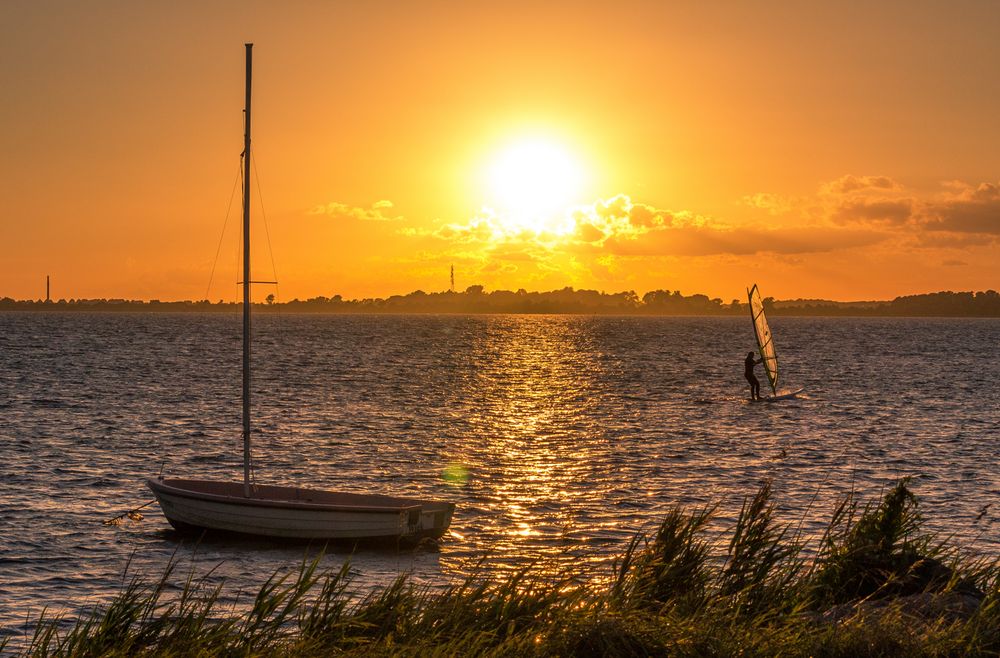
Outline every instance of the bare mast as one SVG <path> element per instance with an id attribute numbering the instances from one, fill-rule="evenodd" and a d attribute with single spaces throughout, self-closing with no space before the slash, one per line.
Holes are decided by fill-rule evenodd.
<path id="1" fill-rule="evenodd" d="M 250 471 L 251 457 L 250 448 L 251 432 L 250 409 L 250 380 L 251 286 L 250 263 L 250 186 L 251 164 L 251 99 L 252 43 L 246 43 L 246 69 L 245 108 L 244 112 L 245 124 L 243 159 L 243 316 L 242 383 L 243 456 L 244 484 L 244 496 L 250 497 Z"/>

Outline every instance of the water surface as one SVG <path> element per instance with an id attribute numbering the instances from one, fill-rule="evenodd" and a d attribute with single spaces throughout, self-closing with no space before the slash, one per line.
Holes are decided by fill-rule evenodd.
<path id="1" fill-rule="evenodd" d="M 668 508 L 722 502 L 715 528 L 731 525 L 742 499 L 771 477 L 785 519 L 814 534 L 823 527 L 835 501 L 851 490 L 873 497 L 899 476 L 911 475 L 931 526 L 978 550 L 1000 553 L 996 446 L 1000 437 L 1000 320 L 772 318 L 785 387 L 807 389 L 798 401 L 749 404 L 741 366 L 754 337 L 746 319 L 553 316 L 266 316 L 256 319 L 254 392 L 256 476 L 261 482 L 442 498 L 458 504 L 452 530 L 438 551 L 360 551 L 351 558 L 358 586 L 375 586 L 411 570 L 419 583 L 444 584 L 488 554 L 490 569 L 515 568 L 538 558 L 574 564 L 584 578 L 608 576 L 611 561 L 639 529 L 650 529 Z M 153 506 L 142 521 L 109 528 L 101 522 L 152 498 L 142 483 L 149 476 L 240 479 L 240 321 L 233 315 L 5 313 L 0 318 L 0 624 L 15 634 L 44 607 L 70 614 L 115 594 L 129 558 L 135 571 L 157 576 L 174 554 L 184 568 L 226 579 L 228 597 L 246 596 L 275 570 L 301 562 L 306 548 L 262 542 L 182 541 Z M 334 568 L 349 556 L 334 551 L 324 561 Z"/>

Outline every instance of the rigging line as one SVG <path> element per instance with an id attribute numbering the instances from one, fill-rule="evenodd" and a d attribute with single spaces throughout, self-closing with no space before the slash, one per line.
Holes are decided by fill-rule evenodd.
<path id="1" fill-rule="evenodd" d="M 239 183 L 241 176 L 239 172 L 236 177 L 228 204 L 223 226 L 212 267 L 206 292 L 205 300 L 210 300 L 210 292 L 221 249 L 224 239 L 233 200 L 235 196 L 235 192 Z"/>
<path id="2" fill-rule="evenodd" d="M 277 326 L 279 342 L 284 342 L 283 328 L 280 301 L 279 278 L 277 274 L 272 245 L 270 240 L 269 231 L 269 226 L 266 217 L 266 212 L 264 208 L 259 172 L 256 166 L 256 160 L 252 151 L 251 154 L 251 163 L 256 180 L 258 196 L 268 247 L 268 251 L 272 266 L 272 271 L 275 301 L 280 305 L 277 308 Z"/>
<path id="3" fill-rule="evenodd" d="M 276 271 L 272 245 L 270 240 L 269 231 L 261 190 L 259 173 L 256 166 L 255 155 L 251 152 L 251 162 L 256 180 L 259 203 L 260 201 L 261 214 L 265 230 L 265 234 L 268 244 L 268 249 L 272 267 L 272 271 L 273 277 L 276 282 L 279 280 Z"/>
<path id="4" fill-rule="evenodd" d="M 253 170 L 253 175 L 256 179 L 256 184 L 261 215 L 265 231 L 265 235 L 268 246 L 268 251 L 272 266 L 272 272 L 276 294 L 277 292 L 277 283 L 278 279 L 274 262 L 273 250 L 271 244 L 268 225 L 261 190 L 259 173 L 256 166 L 256 162 L 254 151 L 250 150 L 250 154 L 251 166 Z M 249 453 L 249 469 L 250 479 L 253 485 L 257 486 L 256 477 L 256 463 L 253 453 L 253 448 L 251 447 Z M 251 282 L 247 281 L 243 285 L 250 285 Z"/>
<path id="5" fill-rule="evenodd" d="M 234 299 L 239 303 L 240 295 L 239 281 L 241 272 L 242 256 L 243 258 L 241 239 L 236 239 L 234 253 L 235 267 L 234 276 L 235 286 Z M 243 188 L 243 161 L 244 155 L 240 154 L 240 170 L 239 179 L 240 187 Z M 243 223 L 243 215 L 241 212 L 240 225 L 240 235 L 242 235 Z"/>

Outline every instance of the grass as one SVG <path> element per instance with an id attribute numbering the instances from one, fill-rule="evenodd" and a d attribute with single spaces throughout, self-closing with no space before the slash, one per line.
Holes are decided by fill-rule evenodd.
<path id="1" fill-rule="evenodd" d="M 538 567 L 491 577 L 484 569 L 442 591 L 416 586 L 406 575 L 360 599 L 352 592 L 348 564 L 335 571 L 319 573 L 320 556 L 303 562 L 296 571 L 273 575 L 260 588 L 248 611 L 221 610 L 220 589 L 190 575 L 176 593 L 168 594 L 176 570 L 173 562 L 156 582 L 133 577 L 110 604 L 96 608 L 67 628 L 57 619 L 39 618 L 34 634 L 19 651 L 24 656 L 467 656 L 996 656 L 1000 651 L 1000 569 L 997 562 L 970 558 L 924 531 L 916 497 L 903 479 L 879 500 L 862 504 L 848 497 L 835 510 L 813 558 L 805 559 L 804 542 L 777 520 L 769 482 L 745 501 L 722 556 L 716 553 L 706 530 L 717 508 L 670 511 L 654 534 L 637 536 L 623 552 L 607 585 L 582 585 L 568 572 L 554 574 Z"/>

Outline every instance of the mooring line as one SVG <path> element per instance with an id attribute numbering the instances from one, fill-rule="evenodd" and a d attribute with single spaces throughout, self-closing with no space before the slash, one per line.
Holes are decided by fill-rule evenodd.
<path id="1" fill-rule="evenodd" d="M 103 525 L 120 525 L 123 521 L 125 517 L 135 521 L 140 521 L 143 517 L 138 511 L 153 504 L 157 500 L 153 499 L 138 507 L 129 510 L 115 517 L 103 521 Z"/>

